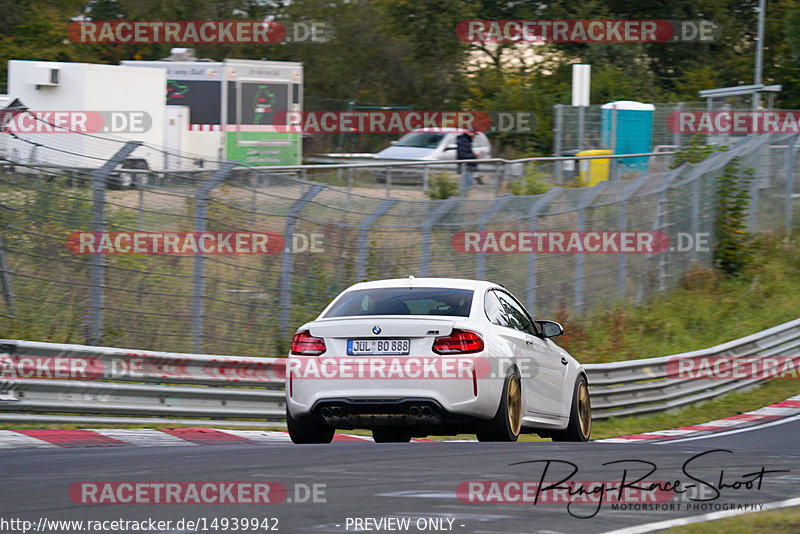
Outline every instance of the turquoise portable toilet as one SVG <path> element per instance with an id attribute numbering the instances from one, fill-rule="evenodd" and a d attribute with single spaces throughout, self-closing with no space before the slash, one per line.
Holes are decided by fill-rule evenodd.
<path id="1" fill-rule="evenodd" d="M 647 153 L 651 152 L 653 121 L 655 105 L 631 101 L 616 101 L 601 105 L 601 137 L 604 147 L 610 148 L 616 155 L 625 154 Z M 628 158 L 617 160 L 617 168 L 622 172 L 628 172 L 632 171 L 647 172 L 648 156 L 639 158 Z"/>

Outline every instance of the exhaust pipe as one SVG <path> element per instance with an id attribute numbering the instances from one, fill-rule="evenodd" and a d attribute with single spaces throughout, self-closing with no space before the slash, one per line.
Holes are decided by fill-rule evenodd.
<path id="1" fill-rule="evenodd" d="M 332 414 L 331 409 L 327 407 L 323 407 L 320 411 L 320 415 L 324 418 L 330 418 Z"/>
<path id="2" fill-rule="evenodd" d="M 420 415 L 421 411 L 419 407 L 417 406 L 411 406 L 409 409 L 409 414 L 414 417 L 418 417 Z"/>
<path id="3" fill-rule="evenodd" d="M 433 411 L 431 407 L 427 406 L 423 406 L 421 410 L 423 416 L 426 417 L 430 417 L 433 415 Z"/>
<path id="4" fill-rule="evenodd" d="M 338 406 L 333 406 L 331 410 L 335 418 L 336 417 L 341 417 L 342 415 L 342 409 Z"/>

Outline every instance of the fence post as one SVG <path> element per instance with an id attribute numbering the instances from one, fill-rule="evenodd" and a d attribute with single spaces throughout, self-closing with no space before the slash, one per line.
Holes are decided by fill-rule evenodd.
<path id="1" fill-rule="evenodd" d="M 758 230 L 758 208 L 760 184 L 763 172 L 758 171 L 749 184 L 749 195 L 747 229 L 748 233 L 756 233 Z M 764 161 L 760 155 L 759 156 L 759 161 Z M 759 151 L 763 150 L 763 147 L 759 147 Z M 769 148 L 767 145 L 767 152 L 769 152 Z"/>
<path id="2" fill-rule="evenodd" d="M 617 106 L 615 101 L 612 105 L 612 117 L 611 141 L 611 146 L 606 148 L 611 149 L 612 155 L 616 155 L 617 127 Z M 618 158 L 610 158 L 611 172 L 609 177 L 609 181 L 618 181 Z"/>
<path id="3" fill-rule="evenodd" d="M 111 172 L 143 143 L 139 141 L 129 141 L 113 156 L 105 163 L 91 173 L 92 187 L 92 223 L 94 232 L 105 232 L 105 192 L 107 185 L 107 179 Z M 89 329 L 89 344 L 97 345 L 101 342 L 103 327 L 103 305 L 105 262 L 105 257 L 101 254 L 91 254 L 90 292 Z"/>
<path id="4" fill-rule="evenodd" d="M 618 231 L 622 232 L 627 231 L 627 208 L 629 199 L 647 182 L 647 174 L 634 180 L 632 184 L 625 189 L 619 201 Z M 626 295 L 627 291 L 627 255 L 620 252 L 618 262 L 618 292 L 623 299 Z"/>
<path id="5" fill-rule="evenodd" d="M 419 277 L 425 277 L 429 276 L 430 270 L 430 247 L 432 228 L 439 220 L 452 210 L 461 198 L 455 196 L 445 199 L 425 221 L 422 228 L 421 259 Z"/>
<path id="6" fill-rule="evenodd" d="M 800 138 L 799 134 L 790 141 L 788 149 L 788 157 L 789 159 L 787 167 L 786 187 L 785 192 L 785 229 L 788 234 L 791 230 L 792 224 L 792 205 L 794 164 L 794 148 Z"/>
<path id="7" fill-rule="evenodd" d="M 500 197 L 502 193 L 503 184 L 505 180 L 506 168 L 504 162 L 498 162 L 496 169 L 496 176 L 497 184 L 495 196 Z"/>
<path id="8" fill-rule="evenodd" d="M 192 340 L 194 353 L 203 353 L 204 319 L 204 265 L 205 255 L 197 252 L 194 256 L 193 276 L 192 281 L 193 290 L 192 307 Z M 217 185 L 223 181 L 237 163 L 224 161 L 208 180 L 203 182 L 196 194 L 195 201 L 195 231 L 199 233 L 207 231 L 207 205 L 208 195 Z"/>
<path id="9" fill-rule="evenodd" d="M 481 217 L 478 222 L 478 231 L 484 231 L 487 223 L 496 213 L 502 209 L 505 205 L 514 196 L 509 194 L 508 194 L 501 197 L 499 197 Z M 481 280 L 485 279 L 485 254 L 482 252 L 478 252 L 476 260 L 476 279 Z"/>
<path id="10" fill-rule="evenodd" d="M 15 304 L 15 299 L 9 275 L 10 271 L 6 260 L 4 244 L 3 243 L 2 236 L 0 234 L 0 284 L 5 302 L 12 316 L 16 315 Z"/>
<path id="11" fill-rule="evenodd" d="M 349 167 L 347 173 L 347 191 L 349 196 L 352 193 L 354 177 L 354 171 L 353 167 Z"/>
<path id="12" fill-rule="evenodd" d="M 396 203 L 398 199 L 394 198 L 387 198 L 376 208 L 368 215 L 363 219 L 358 228 L 357 255 L 357 275 L 358 281 L 363 281 L 366 277 L 366 268 L 368 241 L 368 229 Z"/>
<path id="13" fill-rule="evenodd" d="M 673 145 L 676 147 L 675 150 L 680 150 L 682 145 L 682 138 L 681 134 L 677 128 L 673 135 Z M 676 116 L 680 117 L 680 112 L 683 110 L 684 104 L 683 102 L 679 102 L 675 108 Z"/>
<path id="14" fill-rule="evenodd" d="M 585 229 L 585 211 L 599 194 L 603 191 L 608 184 L 606 180 L 595 186 L 588 188 L 578 207 L 578 224 L 577 231 L 582 233 Z M 580 312 L 583 307 L 583 279 L 585 256 L 584 252 L 578 252 L 576 256 L 575 277 L 576 281 L 575 290 L 575 306 L 576 312 Z"/>
<path id="15" fill-rule="evenodd" d="M 527 267 L 528 271 L 527 280 L 527 309 L 532 316 L 536 317 L 536 298 L 537 276 L 537 252 L 533 252 L 528 255 L 528 263 Z M 559 187 L 552 187 L 532 204 L 528 212 L 529 224 L 529 232 L 537 232 L 538 219 L 539 215 L 558 194 L 562 189 Z"/>
<path id="16" fill-rule="evenodd" d="M 257 213 L 257 191 L 255 185 L 254 187 L 251 182 L 251 187 L 253 187 L 251 194 L 251 204 L 250 209 L 254 227 L 255 227 L 256 223 Z"/>
<path id="17" fill-rule="evenodd" d="M 696 176 L 692 182 L 691 189 L 692 193 L 691 220 L 691 233 L 693 241 L 696 245 L 692 247 L 691 254 L 691 260 L 695 262 L 697 261 L 698 253 L 698 246 L 696 246 L 698 238 L 700 211 L 700 197 L 701 193 L 700 184 L 700 176 Z"/>
<path id="18" fill-rule="evenodd" d="M 563 148 L 562 145 L 563 123 L 563 105 L 558 104 L 554 106 L 555 112 L 554 150 L 556 156 L 560 156 Z M 563 162 L 559 159 L 556 163 L 556 181 L 559 185 L 563 185 Z"/>
<path id="19" fill-rule="evenodd" d="M 146 186 L 140 185 L 138 188 L 138 223 L 137 229 L 142 232 L 144 223 L 144 187 Z"/>
<path id="20" fill-rule="evenodd" d="M 660 230 L 665 233 L 667 233 L 671 224 L 669 223 L 668 200 L 669 200 L 667 195 L 669 188 L 673 182 L 682 172 L 683 167 L 674 170 L 664 178 L 658 192 L 656 214 L 654 219 L 653 230 Z M 668 257 L 671 258 L 669 249 L 660 253 L 657 260 L 658 270 L 658 290 L 663 291 L 666 286 L 666 280 L 669 276 L 668 270 L 669 266 Z M 677 239 L 677 235 L 671 235 L 670 240 Z"/>
<path id="21" fill-rule="evenodd" d="M 279 294 L 280 309 L 279 320 L 279 334 L 286 337 L 289 333 L 289 325 L 291 302 L 291 292 L 293 261 L 293 253 L 292 249 L 295 224 L 297 216 L 304 207 L 324 188 L 324 184 L 315 184 L 298 200 L 289 208 L 286 218 L 286 223 L 284 231 L 284 247 L 281 271 L 281 278 Z"/>

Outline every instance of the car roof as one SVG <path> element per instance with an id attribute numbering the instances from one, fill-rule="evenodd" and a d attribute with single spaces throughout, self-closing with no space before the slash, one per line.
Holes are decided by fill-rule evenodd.
<path id="1" fill-rule="evenodd" d="M 498 284 L 486 281 L 452 278 L 438 278 L 432 277 L 418 278 L 411 276 L 406 278 L 386 279 L 357 283 L 347 289 L 352 290 L 383 288 L 410 287 L 429 287 L 478 290 L 498 287 L 503 287 Z"/>
<path id="2" fill-rule="evenodd" d="M 431 128 L 421 128 L 415 129 L 407 133 L 439 133 L 443 134 L 454 133 L 463 133 L 467 130 L 460 128 L 445 128 L 433 127 Z M 482 133 L 484 132 L 479 131 L 475 131 L 476 134 Z"/>

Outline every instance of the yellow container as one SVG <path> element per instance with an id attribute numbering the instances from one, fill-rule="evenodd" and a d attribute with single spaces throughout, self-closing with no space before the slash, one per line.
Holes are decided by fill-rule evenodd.
<path id="1" fill-rule="evenodd" d="M 581 182 L 586 186 L 593 186 L 602 181 L 607 181 L 609 177 L 609 159 L 603 158 L 589 159 L 579 160 L 579 169 Z M 587 156 L 592 156 L 611 155 L 613 151 L 605 149 L 595 149 L 593 150 L 585 150 L 575 154 L 576 157 Z"/>

